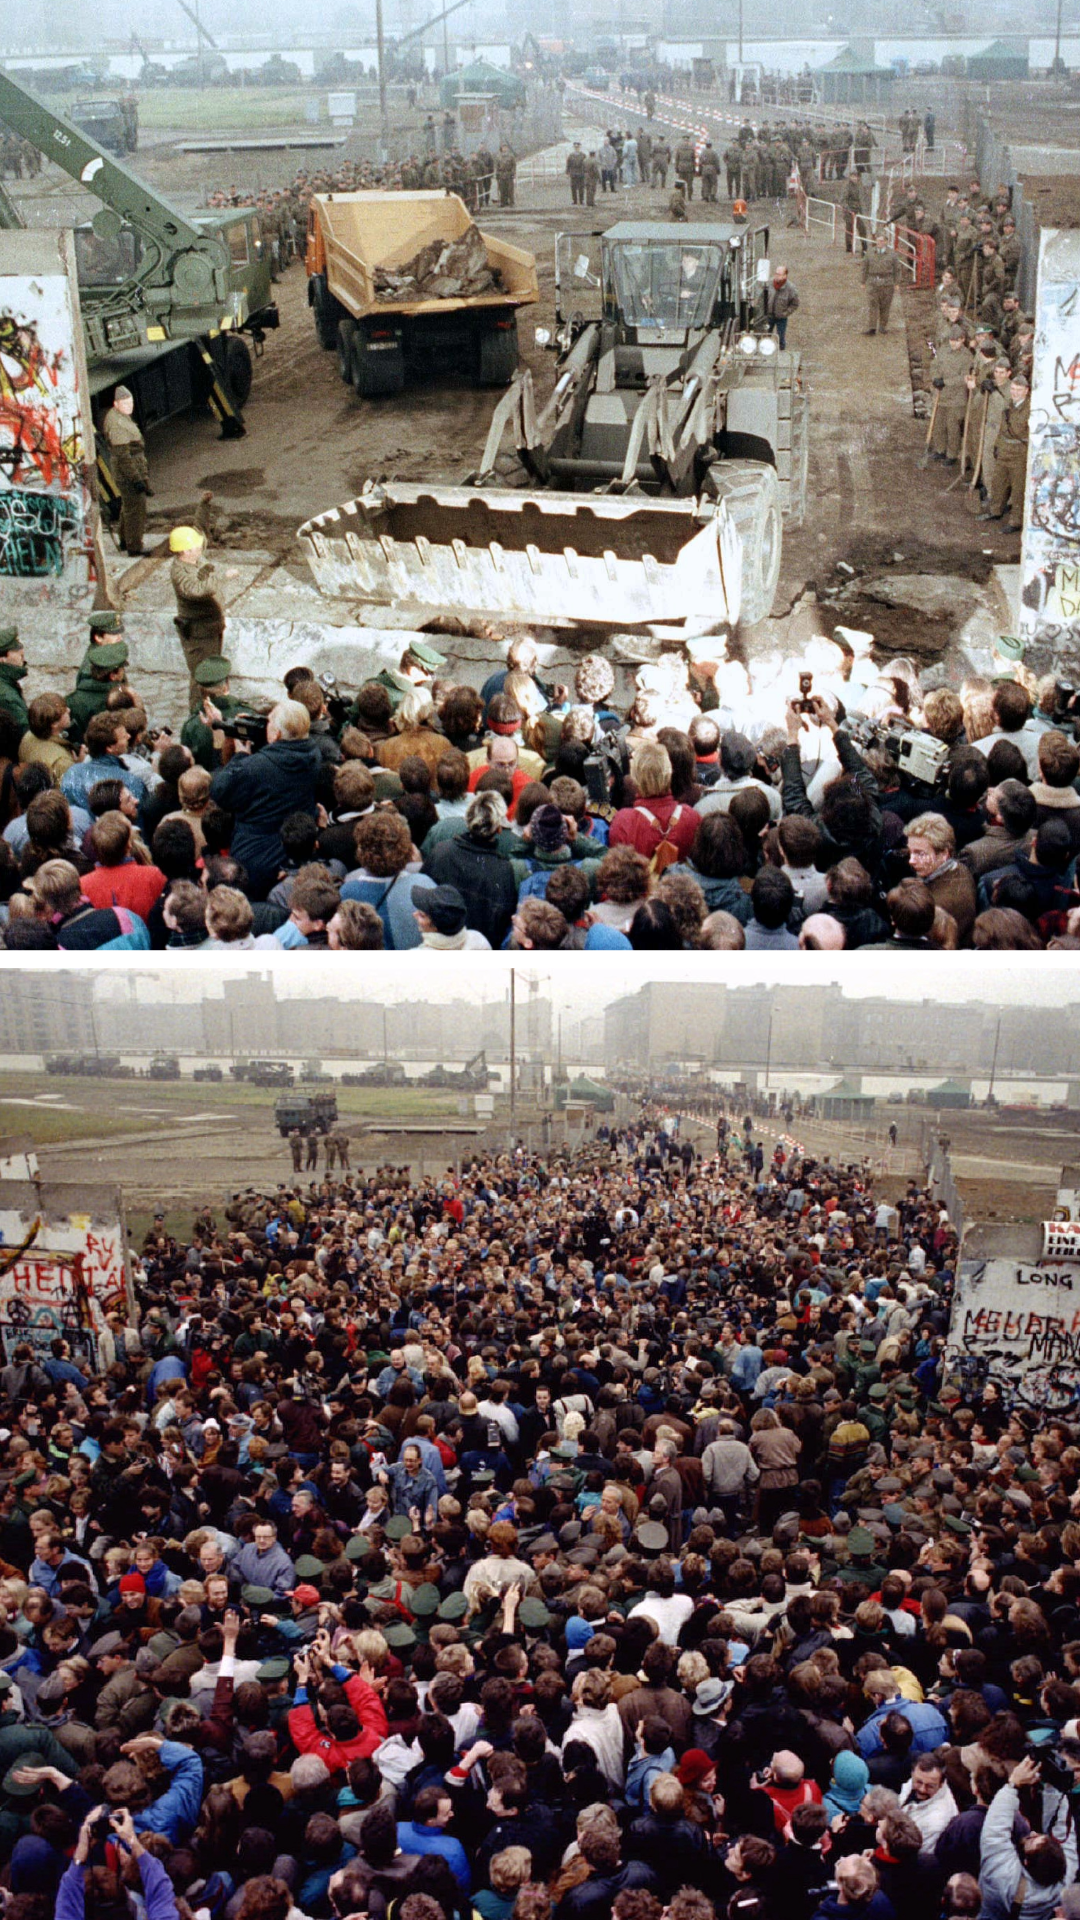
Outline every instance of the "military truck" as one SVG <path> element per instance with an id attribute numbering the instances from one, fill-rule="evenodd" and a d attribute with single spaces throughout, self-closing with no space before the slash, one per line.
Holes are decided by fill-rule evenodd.
<path id="1" fill-rule="evenodd" d="M 290 1092 L 279 1096 L 275 1103 L 275 1121 L 279 1132 L 284 1138 L 297 1129 L 306 1136 L 325 1134 L 338 1123 L 338 1112 L 336 1095 L 332 1093 L 310 1093 Z"/>
<path id="2" fill-rule="evenodd" d="M 342 1086 L 358 1086 L 382 1088 L 405 1086 L 407 1079 L 404 1067 L 398 1062 L 376 1063 L 361 1071 L 342 1074 Z"/>
<path id="3" fill-rule="evenodd" d="M 280 322 L 271 294 L 271 257 L 255 208 L 187 215 L 147 187 L 98 137 L 62 115 L 0 67 L 0 120 L 93 194 L 102 205 L 89 223 L 74 230 L 86 356 L 94 420 L 99 427 L 117 384 L 127 384 L 135 399 L 135 419 L 143 431 L 194 407 L 210 407 L 224 438 L 244 434 L 243 409 L 252 385 L 252 359 L 245 333 L 258 345 Z M 96 461 L 105 503 L 118 512 L 119 496 L 111 475 L 108 450 L 99 439 Z"/>
<path id="4" fill-rule="evenodd" d="M 222 1067 L 214 1065 L 203 1065 L 195 1068 L 192 1075 L 193 1081 L 202 1082 L 221 1083 L 224 1078 Z"/>
<path id="5" fill-rule="evenodd" d="M 804 511 L 808 452 L 807 409 L 797 352 L 779 352 L 762 319 L 769 270 L 767 227 L 620 222 L 600 236 L 558 235 L 556 254 L 557 377 L 551 398 L 538 412 L 529 370 L 519 375 L 495 410 L 480 467 L 465 487 L 369 481 L 357 499 L 307 522 L 298 532 L 321 590 L 414 613 L 435 608 L 468 616 L 507 618 L 581 629 L 660 629 L 662 637 L 681 638 L 757 622 L 770 613 L 780 571 L 783 515 L 797 525 Z M 593 307 L 563 311 L 563 291 L 569 281 Z M 502 449 L 509 435 L 517 467 L 507 473 Z"/>
<path id="6" fill-rule="evenodd" d="M 178 1081 L 181 1077 L 181 1070 L 179 1058 L 165 1053 L 157 1053 L 152 1057 L 149 1067 L 149 1079 L 156 1081 Z"/>
<path id="7" fill-rule="evenodd" d="M 111 97 L 78 101 L 71 109 L 71 119 L 79 129 L 98 144 L 115 155 L 122 155 L 136 150 L 138 142 L 138 116 L 135 101 Z"/>
<path id="8" fill-rule="evenodd" d="M 478 232 L 461 197 L 445 190 L 410 191 L 315 194 L 309 206 L 306 256 L 308 296 L 318 337 L 325 350 L 336 350 L 341 377 L 364 399 L 397 394 L 411 377 L 444 368 L 479 386 L 505 386 L 518 366 L 517 309 L 539 299 L 534 256 L 493 235 Z M 472 278 L 485 282 L 485 292 L 458 290 Z M 425 266 L 419 284 L 409 270 L 422 260 Z"/>
<path id="9" fill-rule="evenodd" d="M 279 1061 L 256 1061 L 249 1064 L 246 1077 L 251 1084 L 259 1086 L 292 1086 L 294 1079 L 294 1069 L 290 1063 Z"/>
<path id="10" fill-rule="evenodd" d="M 490 1074 L 485 1051 L 481 1050 L 459 1069 L 448 1068 L 439 1064 L 420 1077 L 419 1084 L 426 1087 L 453 1089 L 468 1091 L 487 1091 L 490 1083 Z"/>

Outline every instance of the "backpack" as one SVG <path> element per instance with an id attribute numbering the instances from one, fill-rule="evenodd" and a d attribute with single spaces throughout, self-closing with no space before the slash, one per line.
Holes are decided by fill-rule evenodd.
<path id="1" fill-rule="evenodd" d="M 680 849 L 670 837 L 670 830 L 680 819 L 684 810 L 681 804 L 677 805 L 665 829 L 649 808 L 639 801 L 634 810 L 642 814 L 656 829 L 660 835 L 660 839 L 649 860 L 649 875 L 654 880 L 659 879 L 669 867 L 679 862 L 681 858 Z"/>

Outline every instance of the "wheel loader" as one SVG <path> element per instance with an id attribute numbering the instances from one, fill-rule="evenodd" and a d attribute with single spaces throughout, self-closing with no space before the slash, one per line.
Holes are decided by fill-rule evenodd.
<path id="1" fill-rule="evenodd" d="M 556 330 L 537 337 L 558 354 L 555 390 L 538 410 L 530 371 L 519 373 L 495 411 L 480 467 L 464 487 L 370 482 L 357 499 L 307 522 L 299 531 L 320 588 L 356 601 L 589 630 L 646 628 L 670 640 L 762 621 L 771 611 L 780 569 L 783 518 L 798 523 L 805 505 L 808 413 L 797 352 L 780 352 L 764 324 L 764 297 L 770 274 L 767 229 L 735 224 L 619 222 L 602 235 L 560 234 L 556 250 Z M 564 289 L 574 286 L 576 306 L 564 313 Z"/>

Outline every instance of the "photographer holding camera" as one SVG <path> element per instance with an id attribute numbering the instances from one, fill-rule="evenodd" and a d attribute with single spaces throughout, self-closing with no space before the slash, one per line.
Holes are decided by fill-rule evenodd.
<path id="1" fill-rule="evenodd" d="M 267 718 L 266 745 L 255 750 L 250 739 L 236 739 L 232 758 L 214 774 L 211 792 L 212 800 L 235 817 L 235 830 L 229 852 L 246 868 L 250 898 L 264 900 L 285 861 L 280 829 L 285 819 L 294 812 L 316 813 L 316 789 L 321 761 L 316 745 L 310 738 L 310 714 L 300 701 L 283 700 L 274 707 Z"/>
<path id="2" fill-rule="evenodd" d="M 139 1908 L 127 1892 L 128 1862 L 136 1866 L 146 1920 L 178 1920 L 178 1910 L 172 1884 L 162 1863 L 143 1848 L 128 1807 L 113 1808 L 98 1805 L 85 1817 L 71 1861 L 57 1889 L 54 1920 L 86 1920 L 88 1906 L 95 1920 L 134 1920 Z"/>
<path id="3" fill-rule="evenodd" d="M 1063 1889 L 1076 1878 L 1078 1860 L 1076 1830 L 1067 1794 L 1050 1787 L 1043 1790 L 1040 1814 L 1049 1824 L 1048 1832 L 1029 1831 L 1018 1845 L 1014 1838 L 1014 1825 L 1021 1806 L 1021 1794 L 1040 1785 L 1042 1774 L 1039 1763 L 1029 1753 L 1013 1767 L 1007 1783 L 1000 1787 L 990 1803 L 981 1834 L 979 1883 L 982 1890 L 982 1920 L 1050 1920 L 1058 1905 Z"/>

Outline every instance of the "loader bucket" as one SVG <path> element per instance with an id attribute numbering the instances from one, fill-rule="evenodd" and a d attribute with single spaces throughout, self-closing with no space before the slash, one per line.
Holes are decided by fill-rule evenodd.
<path id="1" fill-rule="evenodd" d="M 739 617 L 738 542 L 728 536 L 726 509 L 711 502 L 651 497 L 522 492 L 370 482 L 358 498 L 308 521 L 298 531 L 316 581 L 323 593 L 354 602 L 554 625 L 630 629 L 660 622 L 699 632 Z"/>

